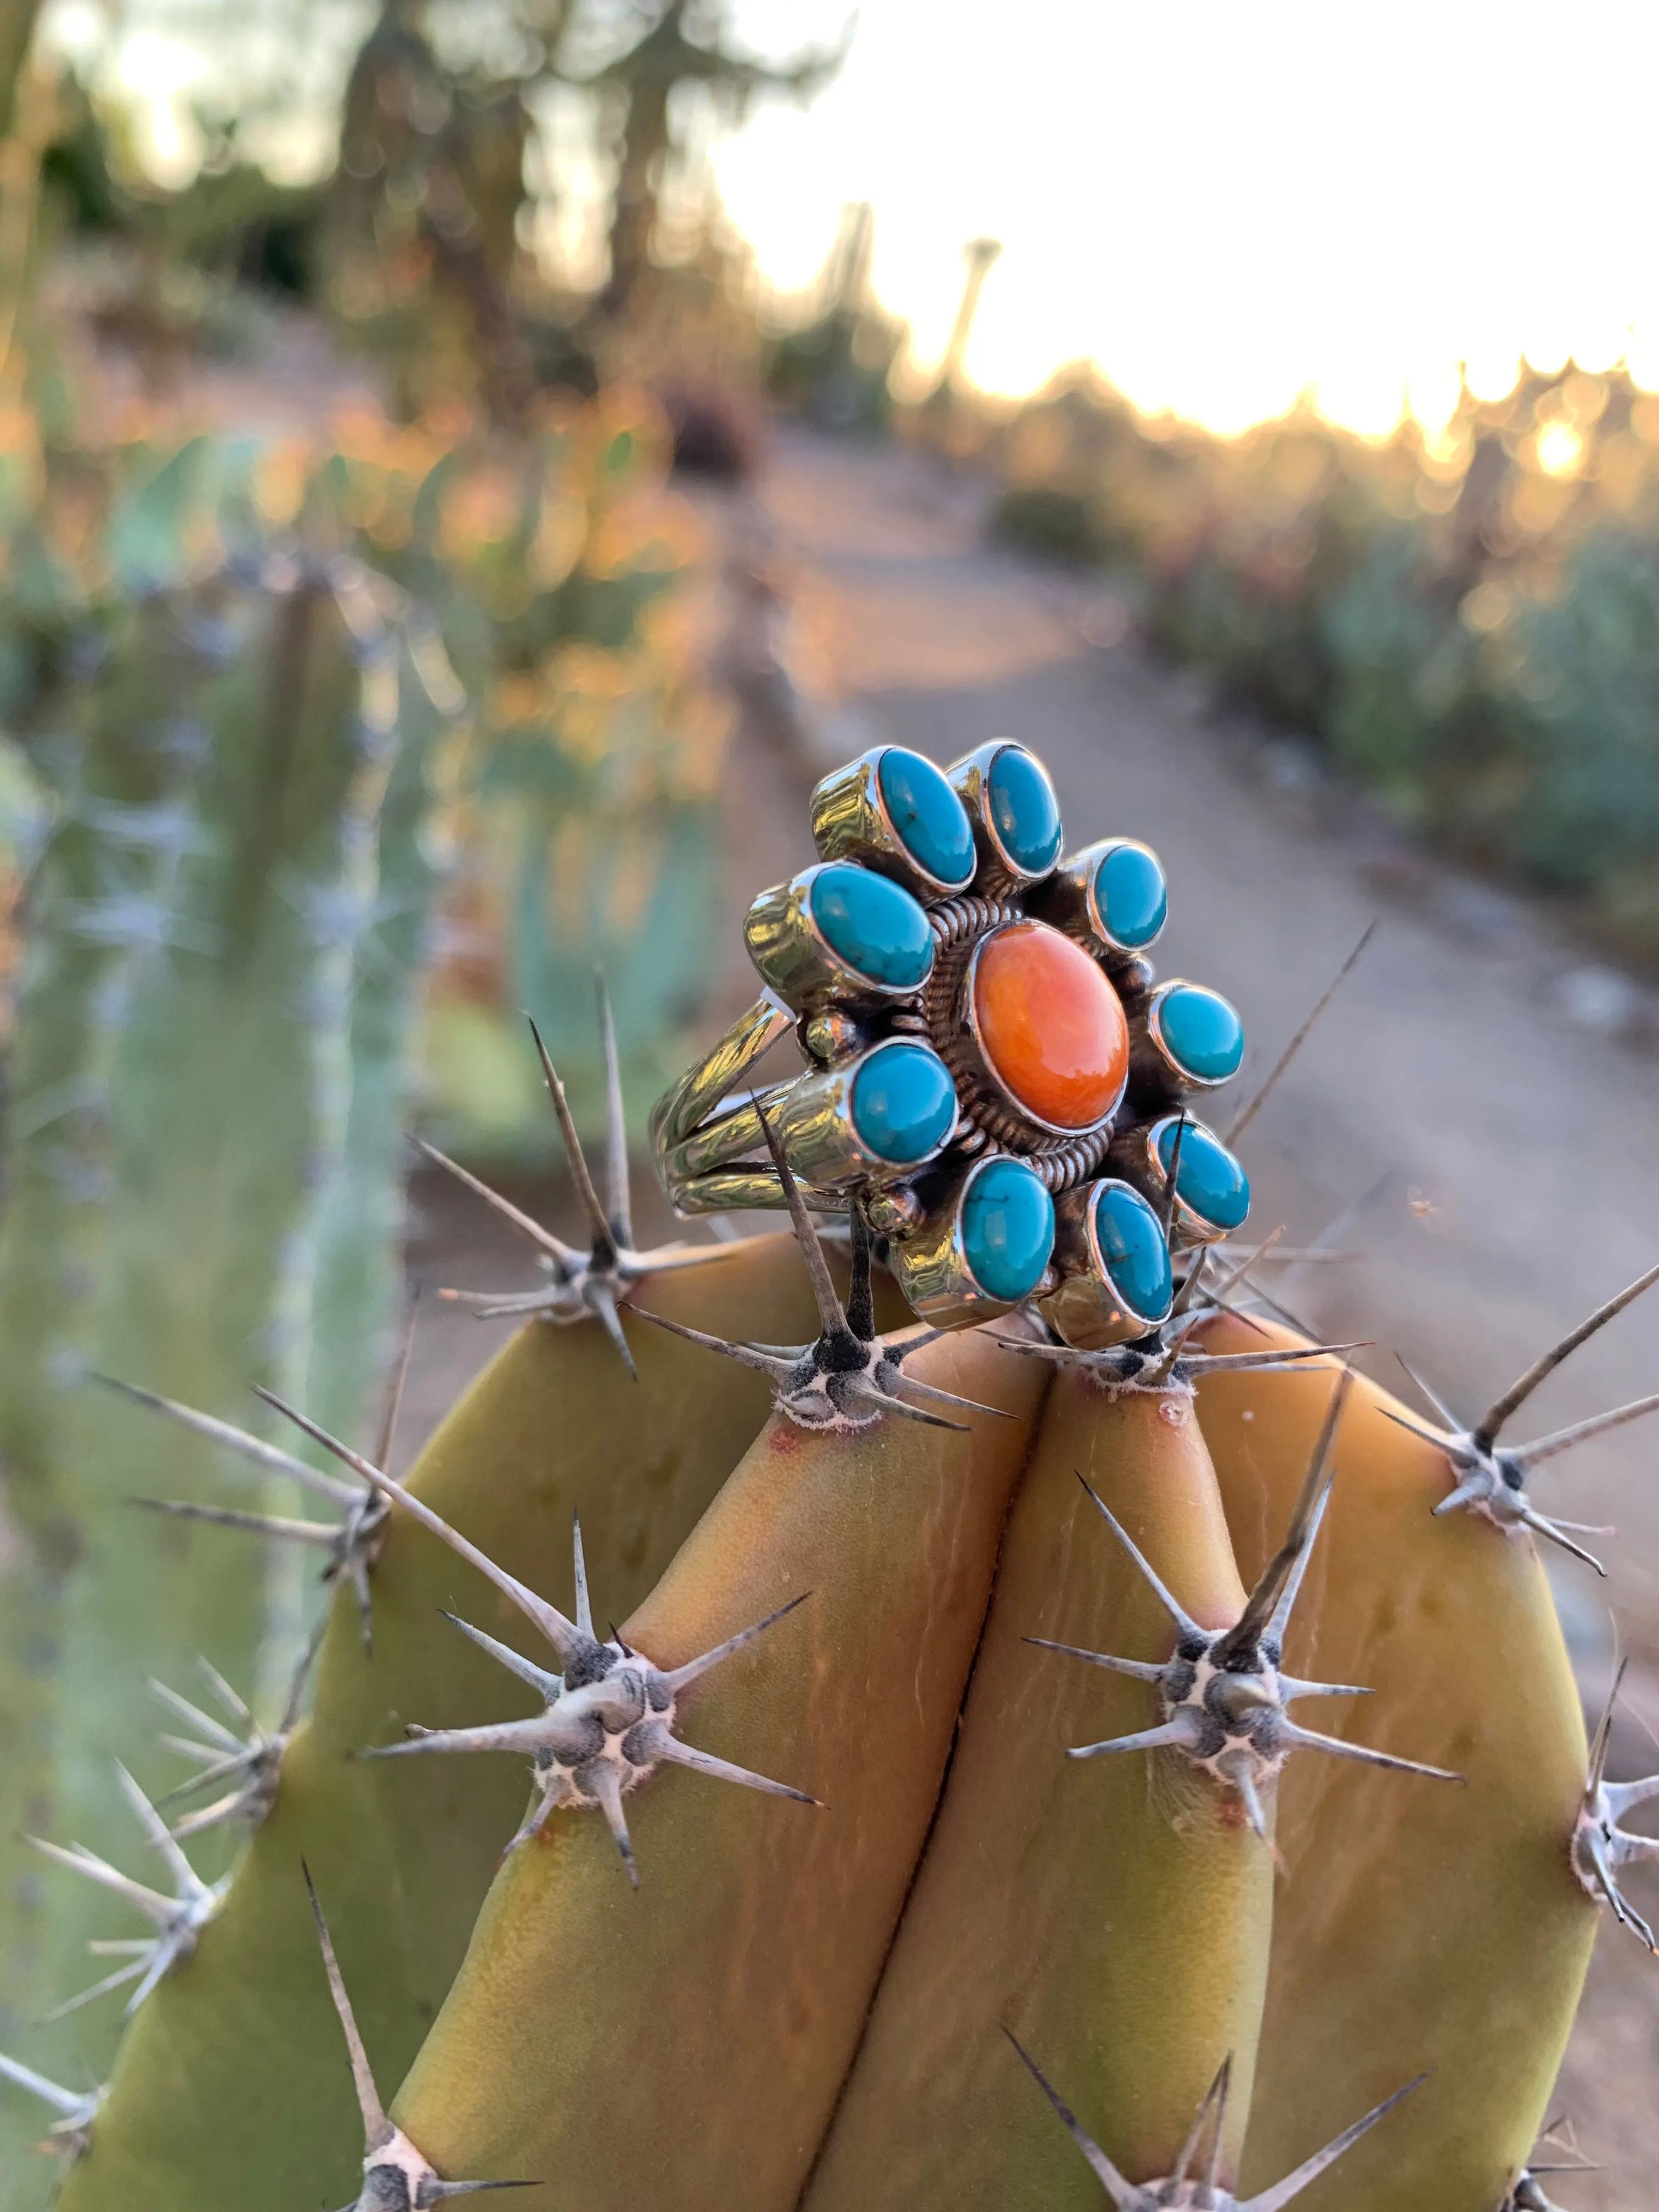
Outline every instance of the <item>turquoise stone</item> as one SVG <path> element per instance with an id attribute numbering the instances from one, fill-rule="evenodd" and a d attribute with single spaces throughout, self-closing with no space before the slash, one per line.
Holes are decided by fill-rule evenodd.
<path id="1" fill-rule="evenodd" d="M 1054 1210 L 1051 1195 L 1034 1171 L 1020 1160 L 1000 1158 L 986 1164 L 969 1181 L 962 1205 L 961 1224 L 963 1254 L 973 1277 L 988 1296 L 1011 1304 L 1030 1294 L 1050 1261 L 1054 1237 Z"/>
<path id="2" fill-rule="evenodd" d="M 882 753 L 877 769 L 877 783 L 888 817 L 907 854 L 927 875 L 952 888 L 964 887 L 974 873 L 975 853 L 971 825 L 965 807 L 941 770 L 923 757 L 903 748 L 890 747 Z"/>
<path id="3" fill-rule="evenodd" d="M 823 937 L 840 959 L 861 977 L 888 988 L 908 991 L 920 987 L 932 969 L 934 940 L 923 908 L 908 892 L 885 878 L 849 863 L 830 863 L 818 869 L 808 894 L 812 918 Z"/>
<path id="4" fill-rule="evenodd" d="M 1230 1003 L 1218 994 L 1197 985 L 1182 984 L 1170 988 L 1158 1001 L 1158 1024 L 1164 1049 L 1178 1068 L 1195 1080 L 1211 1084 L 1224 1081 L 1237 1073 L 1244 1053 L 1244 1033 L 1240 1018 Z"/>
<path id="5" fill-rule="evenodd" d="M 1248 1178 L 1239 1162 L 1210 1131 L 1189 1120 L 1185 1125 L 1176 1182 L 1179 1199 L 1207 1225 L 1228 1233 L 1243 1225 L 1249 1210 L 1250 1191 Z M 1161 1127 L 1156 1140 L 1158 1155 L 1166 1174 L 1173 1152 L 1177 1122 L 1172 1119 Z"/>
<path id="6" fill-rule="evenodd" d="M 912 1165 L 929 1157 L 946 1138 L 957 1113 L 955 1087 L 944 1060 L 923 1045 L 896 1041 L 875 1048 L 860 1066 L 852 1084 L 850 1110 L 854 1130 L 864 1145 L 881 1160 L 897 1165 Z"/>
<path id="7" fill-rule="evenodd" d="M 1164 872 L 1155 854 L 1138 842 L 1125 842 L 1109 849 L 1097 867 L 1094 886 L 1095 905 L 1112 943 L 1128 951 L 1138 951 L 1152 944 L 1162 931 L 1167 916 L 1167 888 Z"/>
<path id="8" fill-rule="evenodd" d="M 988 813 L 1004 849 L 1020 869 L 1033 876 L 1048 872 L 1059 858 L 1063 836 L 1057 800 L 1046 773 L 1033 756 L 1018 745 L 1009 744 L 994 756 L 988 780 Z"/>
<path id="9" fill-rule="evenodd" d="M 1167 1243 L 1161 1221 L 1144 1197 L 1124 1183 L 1108 1181 L 1097 1186 L 1093 1206 L 1094 1232 L 1109 1285 L 1130 1313 L 1151 1324 L 1161 1322 L 1169 1313 L 1173 1295 L 1173 1279 Z"/>

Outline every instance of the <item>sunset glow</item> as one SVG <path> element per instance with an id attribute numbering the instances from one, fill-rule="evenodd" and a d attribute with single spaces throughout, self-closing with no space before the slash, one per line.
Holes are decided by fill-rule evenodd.
<path id="1" fill-rule="evenodd" d="M 806 114 L 783 105 L 760 108 L 714 161 L 725 201 L 769 281 L 786 290 L 808 283 L 830 246 L 842 201 L 868 198 L 876 206 L 875 283 L 883 302 L 911 323 L 922 363 L 941 350 L 960 289 L 962 242 L 986 232 L 1006 247 L 987 286 L 967 365 L 985 389 L 1018 395 L 1070 359 L 1090 356 L 1143 408 L 1180 411 L 1225 431 L 1279 411 L 1310 387 L 1328 415 L 1373 434 L 1387 431 L 1406 404 L 1432 425 L 1452 408 L 1460 359 L 1483 396 L 1508 390 L 1523 350 L 1537 367 L 1607 367 L 1626 354 L 1639 379 L 1659 386 L 1659 264 L 1651 250 L 1651 210 L 1659 167 L 1648 91 L 1659 72 L 1659 12 L 1616 0 L 1590 0 L 1567 14 L 1462 0 L 1269 0 L 1245 10 L 1228 0 L 1031 0 L 1015 11 L 980 0 L 866 0 L 844 76 Z M 775 53 L 840 31 L 844 0 L 738 0 L 734 21 L 758 49 Z"/>

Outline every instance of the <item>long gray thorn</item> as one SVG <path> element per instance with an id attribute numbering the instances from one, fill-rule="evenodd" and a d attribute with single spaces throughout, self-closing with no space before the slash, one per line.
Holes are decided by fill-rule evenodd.
<path id="1" fill-rule="evenodd" d="M 360 1495 L 345 1484 L 234 1425 L 117 1377 L 90 1370 L 88 1378 L 232 1451 L 235 1455 L 270 1471 L 291 1476 L 310 1490 L 339 1505 L 354 1506 Z"/>
<path id="2" fill-rule="evenodd" d="M 410 1364 L 419 1311 L 419 1291 L 410 1297 L 399 1337 L 398 1353 L 388 1381 L 380 1425 L 373 1455 L 375 1465 L 389 1468 Z"/>
<path id="3" fill-rule="evenodd" d="M 828 1336 L 850 1333 L 849 1324 L 833 1282 L 817 1233 L 765 1106 L 757 1093 L 751 1096 L 769 1152 L 779 1177 L 793 1226 L 809 1271 L 823 1332 Z"/>
<path id="4" fill-rule="evenodd" d="M 594 1770 L 590 1790 L 599 1803 L 612 1839 L 623 1860 L 632 1887 L 639 1888 L 640 1879 L 632 1849 L 623 1803 L 620 1783 L 612 1767 L 602 1764 Z"/>
<path id="5" fill-rule="evenodd" d="M 963 1434 L 972 1433 L 968 1425 L 928 1412 L 870 1386 L 856 1383 L 848 1386 L 847 1393 L 855 1402 L 867 1406 L 874 1413 L 890 1413 L 915 1423 Z"/>
<path id="6" fill-rule="evenodd" d="M 676 1694 L 727 1658 L 732 1656 L 806 1601 L 811 1592 L 800 1593 L 766 1616 L 702 1654 L 676 1668 L 662 1670 L 664 1678 Z"/>
<path id="7" fill-rule="evenodd" d="M 704 1752 L 678 1738 L 665 1736 L 658 1755 L 665 1763 L 677 1765 L 714 1778 L 724 1780 L 767 1794 L 823 1808 L 823 1802 L 803 1790 L 765 1777 Z"/>
<path id="8" fill-rule="evenodd" d="M 1081 1759 L 1122 1753 L 1155 1749 L 1190 1743 L 1189 1731 L 1173 1722 L 1165 1722 L 1148 1729 L 1085 1746 L 1068 1748 L 1067 1757 Z"/>
<path id="9" fill-rule="evenodd" d="M 1006 1410 L 922 1381 L 903 1370 L 901 1366 L 900 1378 L 904 1387 L 933 1401 L 953 1406 L 991 1417 L 1013 1419 L 1018 1417 Z M 902 1350 L 908 1356 L 908 1346 Z"/>
<path id="10" fill-rule="evenodd" d="M 1395 1358 L 1400 1366 L 1422 1396 L 1425 1398 L 1445 1425 L 1448 1432 L 1454 1437 L 1461 1431 L 1461 1424 L 1445 1402 L 1419 1372 L 1407 1360 L 1403 1355 L 1396 1352 Z"/>
<path id="11" fill-rule="evenodd" d="M 1425 2071 L 1348 2127 L 1283 2180 L 1241 2205 L 1238 2212 L 1280 2212 L 1288 2204 L 1428 2078 Z"/>
<path id="12" fill-rule="evenodd" d="M 1187 1274 L 1174 1296 L 1170 1309 L 1171 1316 L 1184 1314 L 1192 1304 L 1205 1270 L 1210 1250 L 1209 1245 L 1199 1246 L 1189 1265 Z"/>
<path id="13" fill-rule="evenodd" d="M 595 970 L 595 993 L 605 1071 L 606 1110 L 605 1159 L 605 1202 L 613 1239 L 620 1249 L 632 1249 L 634 1243 L 625 1115 L 619 1060 L 612 1010 L 603 972 Z"/>
<path id="14" fill-rule="evenodd" d="M 578 1269 L 584 1264 L 584 1255 L 569 1246 L 453 1158 L 420 1136 L 410 1132 L 408 1141 L 428 1161 L 440 1166 L 477 1195 L 568 1272 Z"/>
<path id="15" fill-rule="evenodd" d="M 1593 1795 L 1601 1785 L 1604 1777 L 1616 1708 L 1629 1662 L 1628 1655 L 1622 1654 L 1618 1657 L 1612 1685 L 1592 1741 L 1586 1796 Z"/>
<path id="16" fill-rule="evenodd" d="M 1113 1530 L 1183 1637 L 1204 1637 L 1208 1641 L 1206 1632 L 1182 1607 L 1127 1533 L 1079 1471 L 1077 1477 L 1082 1487 Z"/>
<path id="17" fill-rule="evenodd" d="M 1514 1449 L 1511 1454 L 1516 1462 L 1527 1468 L 1553 1456 L 1607 1431 L 1626 1424 L 1659 1408 L 1659 1394 L 1650 1395 L 1603 1413 L 1586 1419 Z"/>
<path id="18" fill-rule="evenodd" d="M 0 2076 L 27 2091 L 65 2117 L 76 2118 L 86 2110 L 89 2098 L 68 2090 L 0 2051 Z"/>
<path id="19" fill-rule="evenodd" d="M 1242 1657 L 1254 1663 L 1264 1633 L 1275 1632 L 1281 1635 L 1301 1583 L 1328 1498 L 1329 1462 L 1352 1383 L 1351 1372 L 1344 1368 L 1331 1396 L 1310 1462 L 1294 1508 L 1285 1540 L 1261 1572 L 1237 1623 L 1212 1647 L 1211 1663 L 1224 1670 Z"/>
<path id="20" fill-rule="evenodd" d="M 1489 1451 L 1504 1424 L 1553 1370 L 1575 1350 L 1659 1279 L 1659 1264 L 1656 1264 L 1589 1316 L 1537 1360 L 1487 1411 L 1471 1434 L 1480 1449 Z"/>
<path id="21" fill-rule="evenodd" d="M 1369 946 L 1379 926 L 1380 918 L 1374 918 L 1367 926 L 1358 941 L 1293 1036 L 1252 1099 L 1235 1118 L 1224 1135 L 1224 1143 L 1232 1147 L 1249 1126 L 1286 1071 L 1299 1054 L 1310 1035 Z"/>
<path id="22" fill-rule="evenodd" d="M 637 1367 L 621 1322 L 617 1298 L 609 1281 L 590 1276 L 586 1287 L 586 1303 L 599 1320 L 634 1380 L 639 1380 Z"/>
<path id="23" fill-rule="evenodd" d="M 630 1307 L 639 1317 L 702 1346 L 720 1352 L 781 1382 L 793 1371 L 798 1361 L 742 1343 L 714 1335 L 643 1307 Z"/>
<path id="24" fill-rule="evenodd" d="M 573 1549 L 575 1620 L 578 1629 L 591 1640 L 594 1638 L 593 1623 L 582 1537 L 579 1516 L 573 1514 Z"/>
<path id="25" fill-rule="evenodd" d="M 1183 1107 L 1179 1112 L 1168 1171 L 1163 1225 L 1166 1247 L 1174 1249 L 1174 1224 L 1178 1205 L 1177 1179 L 1188 1116 Z"/>
<path id="26" fill-rule="evenodd" d="M 1132 1661 L 1039 1637 L 1024 1636 L 1021 1640 L 1030 1645 L 1073 1657 L 1154 1686 L 1160 1682 L 1164 1670 L 1162 1666 L 1154 1662 Z"/>
<path id="27" fill-rule="evenodd" d="M 330 1548 L 339 1540 L 339 1527 L 322 1522 L 290 1519 L 187 1501 L 168 1501 L 135 1497 L 126 1501 L 135 1506 L 209 1524 L 228 1527 Z"/>
<path id="28" fill-rule="evenodd" d="M 1201 2102 L 1170 2179 L 1176 2184 L 1185 2184 L 1212 2109 L 1219 2103 L 1212 2150 L 1206 2180 L 1212 2194 L 1217 2174 L 1232 2059 L 1231 2051 L 1224 2059 Z"/>
<path id="29" fill-rule="evenodd" d="M 317 1929 L 331 1997 L 344 2036 L 364 2129 L 366 2146 L 372 2153 L 389 2138 L 391 2130 L 361 2037 L 309 1867 L 302 1858 L 301 1870 Z"/>
<path id="30" fill-rule="evenodd" d="M 1601 1578 L 1607 1579 L 1608 1571 L 1604 1564 L 1587 1549 L 1572 1540 L 1565 1532 L 1571 1525 L 1557 1522 L 1528 1508 L 1522 1515 L 1523 1525 L 1592 1568 Z"/>
<path id="31" fill-rule="evenodd" d="M 333 1437 L 316 1423 L 262 1386 L 256 1386 L 258 1395 L 356 1471 L 483 1574 L 528 1617 L 566 1661 L 586 1648 L 586 1640 L 562 1612 L 504 1570 L 401 1484 Z"/>
<path id="32" fill-rule="evenodd" d="M 550 1703 L 562 1692 L 562 1678 L 537 1666 L 512 1648 L 446 1608 L 440 1609 L 443 1616 L 501 1665 L 532 1687 Z"/>
<path id="33" fill-rule="evenodd" d="M 1255 1268 L 1271 1257 L 1285 1232 L 1285 1224 L 1280 1224 L 1267 1236 L 1255 1250 L 1242 1259 L 1226 1277 L 1216 1293 L 1218 1299 L 1231 1297 L 1248 1279 Z M 1200 1249 L 1200 1261 L 1208 1255 L 1212 1248 L 1206 1246 Z"/>
<path id="34" fill-rule="evenodd" d="M 1083 2128 L 1079 2121 L 1005 2024 L 1002 2032 L 1053 2107 L 1097 2178 L 1101 2180 L 1118 2212 L 1128 2212 L 1138 2192 Z"/>
<path id="35" fill-rule="evenodd" d="M 526 1015 L 562 1139 L 578 1195 L 592 1229 L 595 1251 L 614 1260 L 617 1249 L 611 1224 L 592 1180 L 562 1085 L 535 1020 Z"/>
<path id="36" fill-rule="evenodd" d="M 1407 1759 L 1301 1728 L 1288 1721 L 1284 1724 L 1286 1741 L 1295 1746 L 1372 1765 L 1466 1784 L 1467 1778 L 1455 1771 Z"/>

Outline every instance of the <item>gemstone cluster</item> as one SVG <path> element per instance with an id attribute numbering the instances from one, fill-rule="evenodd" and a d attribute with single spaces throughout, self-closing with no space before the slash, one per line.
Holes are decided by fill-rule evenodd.
<path id="1" fill-rule="evenodd" d="M 1146 956 L 1168 918 L 1167 883 L 1156 854 L 1136 839 L 1109 837 L 1066 858 L 1060 805 L 1046 769 L 1024 746 L 997 739 L 943 769 L 914 750 L 879 744 L 822 781 L 811 799 L 816 861 L 753 902 L 744 934 L 767 996 L 657 1110 L 658 1147 L 671 1194 L 685 1212 L 765 1200 L 763 1110 L 809 1202 L 861 1209 L 915 1310 L 936 1318 L 1067 1293 L 1063 1308 L 1099 1341 L 1144 1334 L 1168 1316 L 1173 1294 L 1170 1243 L 1204 1244 L 1239 1228 L 1249 1206 L 1243 1170 L 1188 1103 L 1238 1072 L 1245 1043 L 1238 1013 L 1215 991 L 1180 979 L 1159 984 Z M 739 1102 L 734 1081 L 790 1024 L 808 1063 L 804 1075 Z"/>

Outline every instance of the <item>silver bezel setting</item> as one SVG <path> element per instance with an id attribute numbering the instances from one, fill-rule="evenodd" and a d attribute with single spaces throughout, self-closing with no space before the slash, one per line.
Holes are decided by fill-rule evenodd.
<path id="1" fill-rule="evenodd" d="M 1022 889 L 1047 880 L 1062 863 L 1060 857 L 1048 867 L 1033 871 L 1024 867 L 1009 854 L 998 832 L 988 801 L 988 787 L 994 763 L 1005 750 L 1019 750 L 1031 760 L 1053 793 L 1053 782 L 1042 762 L 1015 739 L 999 737 L 953 763 L 945 773 L 967 809 L 977 846 L 1006 884 Z"/>
<path id="2" fill-rule="evenodd" d="M 1145 1032 L 1148 1042 L 1157 1053 L 1172 1082 L 1184 1091 L 1212 1091 L 1220 1089 L 1237 1076 L 1237 1068 L 1220 1077 L 1205 1077 L 1194 1073 L 1176 1057 L 1164 1034 L 1162 1015 L 1164 1002 L 1176 991 L 1184 989 L 1201 990 L 1231 1006 L 1222 994 L 1186 978 L 1176 977 L 1158 985 L 1146 1000 L 1145 1010 Z"/>
<path id="3" fill-rule="evenodd" d="M 884 743 L 870 749 L 815 785 L 808 804 L 814 844 L 823 861 L 852 860 L 889 876 L 923 901 L 951 897 L 967 890 L 976 872 L 977 847 L 965 874 L 955 881 L 935 876 L 917 860 L 895 825 L 881 787 L 880 765 L 887 754 L 910 750 Z"/>
<path id="4" fill-rule="evenodd" d="M 756 966 L 764 981 L 785 1002 L 803 1015 L 819 1011 L 838 998 L 854 1003 L 901 1004 L 916 1000 L 933 976 L 937 945 L 930 945 L 927 969 L 916 983 L 886 985 L 854 967 L 827 939 L 812 909 L 812 890 L 818 878 L 830 867 L 857 866 L 855 862 L 838 860 L 815 862 L 786 882 L 758 896 L 744 921 L 745 940 Z"/>

